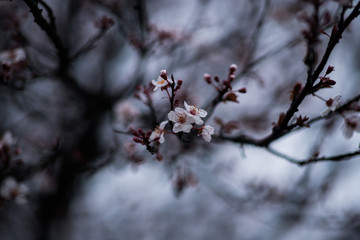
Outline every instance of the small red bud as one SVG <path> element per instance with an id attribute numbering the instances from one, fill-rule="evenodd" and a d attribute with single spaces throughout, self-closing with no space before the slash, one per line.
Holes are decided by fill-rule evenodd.
<path id="1" fill-rule="evenodd" d="M 167 80 L 167 74 L 166 70 L 161 70 L 160 73 L 160 77 L 164 79 L 165 80 Z"/>
<path id="2" fill-rule="evenodd" d="M 141 137 L 141 136 L 138 132 L 134 130 L 135 131 L 131 131 L 132 134 L 136 137 Z"/>
<path id="3" fill-rule="evenodd" d="M 231 89 L 231 84 L 229 80 L 224 80 L 223 82 L 224 86 Z"/>
<path id="4" fill-rule="evenodd" d="M 203 77 L 205 81 L 209 84 L 211 84 L 211 75 L 210 75 L 206 73 L 205 73 Z"/>
<path id="5" fill-rule="evenodd" d="M 232 81 L 237 77 L 233 74 L 229 75 L 229 76 L 228 80 L 231 81 Z"/>
<path id="6" fill-rule="evenodd" d="M 216 82 L 219 82 L 220 80 L 218 76 L 215 76 L 214 79 Z"/>
<path id="7" fill-rule="evenodd" d="M 277 126 L 280 126 L 284 120 L 284 119 L 286 115 L 284 112 L 281 112 L 279 115 L 278 121 L 277 122 Z"/>
<path id="8" fill-rule="evenodd" d="M 247 89 L 246 88 L 242 88 L 237 91 L 240 93 L 246 93 L 247 91 Z"/>
<path id="9" fill-rule="evenodd" d="M 182 87 L 183 81 L 184 80 L 179 79 L 177 82 L 178 87 L 180 88 L 181 85 Z"/>
<path id="10" fill-rule="evenodd" d="M 138 132 L 138 133 L 145 137 L 145 132 L 141 129 L 139 127 Z"/>
<path id="11" fill-rule="evenodd" d="M 330 85 L 335 85 L 336 83 L 336 81 L 334 80 L 329 80 L 326 82 Z"/>
<path id="12" fill-rule="evenodd" d="M 146 132 L 146 138 L 149 138 L 152 132 L 153 131 L 149 130 Z"/>
<path id="13" fill-rule="evenodd" d="M 133 141 L 137 143 L 144 144 L 142 140 L 138 138 L 134 137 L 133 140 Z"/>
<path id="14" fill-rule="evenodd" d="M 238 103 L 237 96 L 234 92 L 232 92 L 228 93 L 224 98 L 223 101 L 229 101 Z"/>
<path id="15" fill-rule="evenodd" d="M 330 66 L 332 65 L 328 66 L 328 68 L 325 75 L 327 75 L 331 73 L 333 70 L 334 72 L 334 66 Z"/>
<path id="16" fill-rule="evenodd" d="M 236 64 L 231 64 L 229 70 L 230 74 L 233 74 L 237 69 L 238 68 Z"/>
<path id="17" fill-rule="evenodd" d="M 177 106 L 179 105 L 179 101 L 180 100 L 176 99 L 174 105 Z"/>

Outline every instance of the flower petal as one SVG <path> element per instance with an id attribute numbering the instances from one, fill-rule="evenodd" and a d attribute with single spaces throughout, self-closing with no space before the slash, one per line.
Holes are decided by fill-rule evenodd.
<path id="1" fill-rule="evenodd" d="M 343 135 L 348 139 L 350 139 L 352 137 L 353 133 L 353 129 L 350 127 L 345 123 L 345 125 L 343 127 Z"/>
<path id="2" fill-rule="evenodd" d="M 182 128 L 183 130 L 182 131 L 186 133 L 189 133 L 191 130 L 193 126 L 190 124 L 181 124 L 183 125 Z"/>
<path id="3" fill-rule="evenodd" d="M 329 114 L 331 110 L 328 108 L 327 108 L 323 110 L 320 114 L 321 117 L 324 117 Z"/>
<path id="4" fill-rule="evenodd" d="M 173 122 L 177 122 L 177 115 L 175 111 L 170 111 L 168 114 L 168 119 Z"/>
<path id="5" fill-rule="evenodd" d="M 161 122 L 159 126 L 161 128 L 159 129 L 164 129 L 167 123 L 168 123 L 167 119 L 166 121 Z"/>
<path id="6" fill-rule="evenodd" d="M 186 101 L 184 101 L 184 105 L 186 110 L 189 111 L 191 110 L 191 106 L 186 103 Z"/>
<path id="7" fill-rule="evenodd" d="M 183 131 L 183 128 L 181 124 L 177 123 L 175 123 L 173 127 L 173 132 L 176 133 Z"/>

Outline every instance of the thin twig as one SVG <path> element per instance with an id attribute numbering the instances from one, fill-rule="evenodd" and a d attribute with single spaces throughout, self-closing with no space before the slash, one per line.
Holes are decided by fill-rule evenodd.
<path id="1" fill-rule="evenodd" d="M 271 153 L 292 163 L 294 163 L 300 166 L 302 166 L 318 162 L 322 162 L 326 161 L 331 162 L 336 162 L 348 160 L 359 155 L 360 155 L 360 150 L 355 151 L 353 152 L 336 155 L 320 157 L 315 157 L 303 160 L 299 160 L 278 151 L 270 147 L 267 147 L 266 150 Z"/>

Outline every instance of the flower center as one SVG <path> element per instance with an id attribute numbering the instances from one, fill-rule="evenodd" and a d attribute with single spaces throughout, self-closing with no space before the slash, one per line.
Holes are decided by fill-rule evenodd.
<path id="1" fill-rule="evenodd" d="M 163 80 L 158 81 L 159 84 L 164 84 L 165 82 L 165 80 L 161 79 Z"/>
<path id="2" fill-rule="evenodd" d="M 327 106 L 330 107 L 333 105 L 334 102 L 335 101 L 331 98 L 327 100 L 326 103 Z"/>
<path id="3" fill-rule="evenodd" d="M 182 124 L 186 122 L 186 115 L 182 113 L 179 113 L 177 114 L 178 118 L 178 122 Z"/>
<path id="4" fill-rule="evenodd" d="M 189 112 L 193 115 L 197 115 L 199 113 L 199 109 L 194 106 L 191 106 L 191 110 Z"/>

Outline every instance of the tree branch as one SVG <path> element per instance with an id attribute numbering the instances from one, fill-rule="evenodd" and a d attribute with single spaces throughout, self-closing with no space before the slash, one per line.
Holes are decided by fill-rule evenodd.
<path id="1" fill-rule="evenodd" d="M 331 162 L 338 162 L 348 160 L 359 155 L 360 155 L 360 150 L 355 151 L 353 152 L 342 154 L 329 156 L 319 157 L 314 157 L 307 159 L 303 160 L 299 160 L 287 155 L 280 152 L 272 148 L 268 147 L 267 146 L 266 150 L 271 153 L 292 163 L 294 163 L 300 166 L 302 166 L 318 162 L 330 161 Z"/>

